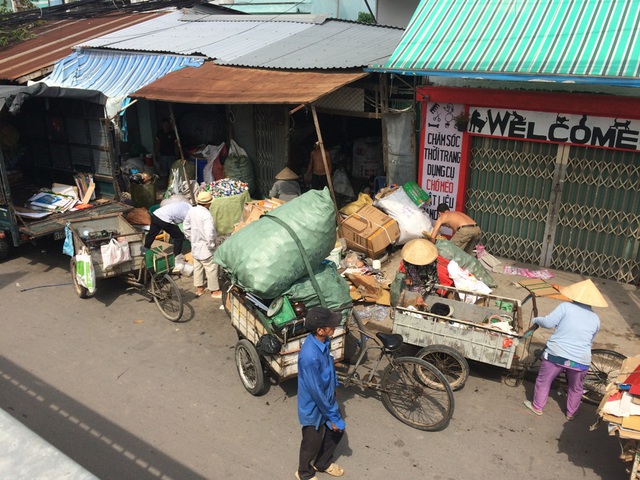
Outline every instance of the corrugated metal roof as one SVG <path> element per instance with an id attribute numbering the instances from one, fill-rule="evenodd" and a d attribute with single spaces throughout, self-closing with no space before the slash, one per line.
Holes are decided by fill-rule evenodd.
<path id="1" fill-rule="evenodd" d="M 181 103 L 226 104 L 293 104 L 297 105 L 311 102 L 367 75 L 363 72 L 351 73 L 340 73 L 301 71 L 285 72 L 286 71 L 221 66 L 208 62 L 198 69 L 186 68 L 169 74 L 135 92 L 130 97 Z"/>
<path id="2" fill-rule="evenodd" d="M 381 70 L 421 74 L 454 74 L 490 78 L 496 74 L 504 78 L 535 78 L 559 80 L 588 81 L 593 78 L 608 79 L 611 83 L 622 84 L 626 82 L 640 85 L 640 0 L 494 0 L 490 2 L 459 0 L 422 0 L 394 54 Z"/>
<path id="3" fill-rule="evenodd" d="M 94 18 L 78 20 L 66 20 L 50 22 L 43 26 L 34 28 L 30 31 L 36 37 L 14 45 L 12 45 L 0 50 L 0 80 L 16 81 L 22 83 L 50 72 L 54 63 L 72 53 L 72 47 L 89 39 L 113 32 L 164 15 L 163 13 L 138 14 L 120 14 L 116 13 Z"/>
<path id="4" fill-rule="evenodd" d="M 154 55 L 125 52 L 119 52 L 81 49 L 56 64 L 53 73 L 43 80 L 47 85 L 102 91 L 108 97 L 124 97 L 144 86 L 171 72 L 188 66 L 195 67 L 201 66 L 205 59 L 173 55 Z"/>
<path id="5" fill-rule="evenodd" d="M 218 15 L 184 15 L 179 11 L 163 17 L 87 42 L 81 46 L 135 51 L 164 52 L 189 55 L 201 54 L 215 60 L 218 64 L 289 69 L 338 68 L 354 68 L 385 61 L 390 56 L 402 35 L 403 29 L 362 24 L 326 18 L 321 24 L 322 16 L 308 15 L 305 22 L 289 20 L 287 16 L 243 16 L 233 17 Z M 187 21 L 184 19 L 198 17 L 198 21 Z"/>

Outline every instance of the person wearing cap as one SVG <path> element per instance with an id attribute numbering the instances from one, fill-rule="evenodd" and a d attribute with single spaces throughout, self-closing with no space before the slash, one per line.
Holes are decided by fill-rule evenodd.
<path id="1" fill-rule="evenodd" d="M 395 278 L 391 286 L 391 301 L 392 305 L 397 305 L 400 303 L 405 306 L 415 303 L 419 306 L 423 304 L 422 297 L 422 293 L 427 285 L 438 281 L 438 276 L 436 262 L 438 255 L 438 251 L 433 243 L 425 239 L 420 238 L 411 240 L 404 245 L 401 252 L 402 260 Z"/>
<path id="2" fill-rule="evenodd" d="M 176 201 L 167 204 L 159 208 L 152 213 L 149 231 L 145 238 L 144 248 L 147 249 L 151 248 L 153 242 L 158 234 L 163 230 L 169 234 L 174 246 L 174 254 L 176 257 L 182 253 L 182 247 L 185 236 L 178 226 L 183 223 L 186 216 L 193 206 L 188 202 Z"/>
<path id="3" fill-rule="evenodd" d="M 536 380 L 533 401 L 524 401 L 525 406 L 538 416 L 542 415 L 552 383 L 561 372 L 565 372 L 568 383 L 566 414 L 567 421 L 575 417 L 582 398 L 584 381 L 591 362 L 591 352 L 593 341 L 600 327 L 600 319 L 591 307 L 608 307 L 607 302 L 590 279 L 560 288 L 560 292 L 572 301 L 562 303 L 547 316 L 534 318 L 532 327 L 523 334 L 525 338 L 529 336 L 539 327 L 556 329 L 548 340 L 542 356 L 541 366 Z"/>
<path id="4" fill-rule="evenodd" d="M 212 202 L 212 196 L 209 192 L 201 191 L 196 198 L 197 206 L 191 209 L 186 216 L 183 225 L 185 234 L 191 243 L 191 250 L 194 262 L 194 272 L 193 277 L 196 290 L 196 297 L 202 296 L 205 291 L 205 280 L 213 298 L 222 298 L 218 278 L 218 265 L 212 261 L 216 245 L 216 234 L 215 223 L 209 209 Z"/>
<path id="5" fill-rule="evenodd" d="M 344 472 L 343 468 L 332 462 L 333 454 L 344 433 L 345 423 L 340 413 L 335 394 L 335 390 L 338 384 L 333 358 L 330 353 L 330 339 L 336 328 L 341 322 L 341 315 L 323 307 L 312 307 L 306 312 L 305 325 L 310 332 L 300 350 L 298 358 L 298 415 L 302 428 L 302 437 L 299 456 L 299 466 L 294 476 L 299 480 L 317 479 L 315 472 L 324 472 L 332 476 L 342 476 Z"/>
<path id="6" fill-rule="evenodd" d="M 321 190 L 328 186 L 327 176 L 331 176 L 331 154 L 317 141 L 314 145 L 312 152 L 311 152 L 307 170 L 305 177 L 306 182 L 310 185 L 312 189 Z M 325 169 L 325 165 L 322 154 L 323 150 L 325 155 L 327 169 Z"/>
<path id="7" fill-rule="evenodd" d="M 481 229 L 471 217 L 461 212 L 451 212 L 447 203 L 442 203 L 437 206 L 438 218 L 430 235 L 430 238 L 434 243 L 442 225 L 451 228 L 454 233 L 450 240 L 454 244 L 469 254 L 472 254 L 482 235 Z"/>
<path id="8" fill-rule="evenodd" d="M 300 185 L 298 182 L 298 175 L 286 166 L 275 177 L 276 180 L 273 185 L 269 193 L 270 197 L 288 201 L 301 195 Z"/>

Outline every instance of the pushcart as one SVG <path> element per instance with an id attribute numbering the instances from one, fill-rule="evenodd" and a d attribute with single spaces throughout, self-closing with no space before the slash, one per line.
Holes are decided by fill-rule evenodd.
<path id="1" fill-rule="evenodd" d="M 515 299 L 489 294 L 481 294 L 443 285 L 434 284 L 422 296 L 426 305 L 426 311 L 400 306 L 395 307 L 392 311 L 393 333 L 401 334 L 407 343 L 422 348 L 415 356 L 435 365 L 445 375 L 453 390 L 458 390 L 463 387 L 469 376 L 468 359 L 508 369 L 512 367 L 513 360 L 523 332 L 522 311 L 522 301 Z M 434 309 L 434 305 L 446 306 L 445 311 Z"/>
<path id="2" fill-rule="evenodd" d="M 163 316 L 172 321 L 179 321 L 183 312 L 183 300 L 179 289 L 171 276 L 173 253 L 163 255 L 157 247 L 143 253 L 142 249 L 143 245 L 144 233 L 138 231 L 125 220 L 121 214 L 112 214 L 93 218 L 80 219 L 69 224 L 72 233 L 74 249 L 76 255 L 83 250 L 90 252 L 96 280 L 114 277 L 124 277 L 133 288 L 145 292 L 153 299 Z M 128 242 L 131 260 L 104 269 L 100 246 L 113 238 Z M 80 298 L 86 298 L 95 294 L 79 282 L 76 273 L 76 257 L 72 256 L 70 263 L 70 272 L 75 290 Z M 160 262 L 154 261 L 158 256 L 162 257 Z"/>
<path id="3" fill-rule="evenodd" d="M 386 409 L 400 421 L 414 428 L 427 431 L 443 430 L 448 425 L 454 410 L 453 392 L 443 374 L 432 365 L 414 357 L 401 357 L 395 355 L 402 345 L 402 337 L 398 335 L 365 332 L 360 320 L 350 306 L 342 311 L 344 324 L 336 328 L 331 343 L 331 353 L 336 363 L 336 372 L 341 383 L 346 387 L 354 386 L 378 392 Z M 265 312 L 266 305 L 260 304 L 260 300 L 237 286 L 229 284 L 223 273 L 221 284 L 223 295 L 223 304 L 238 335 L 235 353 L 236 366 L 242 383 L 246 390 L 254 396 L 266 392 L 265 369 L 278 383 L 298 375 L 298 355 L 303 342 L 309 333 L 304 326 L 304 318 L 299 319 L 293 310 L 288 321 L 279 325 L 268 316 L 270 308 Z M 343 361 L 350 324 L 360 335 L 360 352 L 354 365 L 348 365 Z M 368 352 L 378 352 L 373 366 L 365 365 Z M 366 345 L 369 340 L 375 345 Z"/>

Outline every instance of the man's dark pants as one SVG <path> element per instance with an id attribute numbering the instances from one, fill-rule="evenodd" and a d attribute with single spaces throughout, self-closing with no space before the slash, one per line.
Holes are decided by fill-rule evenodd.
<path id="1" fill-rule="evenodd" d="M 303 426 L 299 460 L 298 474 L 301 480 L 312 479 L 315 475 L 315 471 L 311 464 L 313 462 L 318 471 L 322 472 L 331 465 L 334 452 L 344 433 L 343 431 L 334 431 L 323 425 L 317 430 L 314 426 Z"/>
<path id="2" fill-rule="evenodd" d="M 151 219 L 150 228 L 145 240 L 145 248 L 149 249 L 158 234 L 163 230 L 169 234 L 174 244 L 174 255 L 179 255 L 182 250 L 182 245 L 185 238 L 184 234 L 177 225 L 166 222 L 151 214 Z"/>

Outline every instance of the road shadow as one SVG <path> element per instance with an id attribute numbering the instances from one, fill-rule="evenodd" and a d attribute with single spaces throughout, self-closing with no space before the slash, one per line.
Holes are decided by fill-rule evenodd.
<path id="1" fill-rule="evenodd" d="M 0 356 L 0 407 L 23 424 L 73 460 L 102 480 L 206 480 L 206 478 L 191 470 L 120 427 L 21 368 L 3 356 Z"/>

